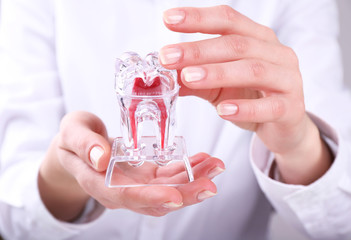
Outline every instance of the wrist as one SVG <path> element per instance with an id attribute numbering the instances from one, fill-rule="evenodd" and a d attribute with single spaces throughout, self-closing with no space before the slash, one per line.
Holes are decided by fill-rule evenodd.
<path id="1" fill-rule="evenodd" d="M 41 198 L 46 207 L 55 218 L 65 221 L 72 221 L 79 217 L 80 213 L 84 210 L 85 205 L 89 198 L 89 196 L 79 185 L 75 178 L 71 174 L 66 171 L 59 161 L 56 154 L 55 139 L 40 167 L 38 178 L 38 186 Z"/>
<path id="2" fill-rule="evenodd" d="M 275 158 L 280 176 L 282 181 L 289 184 L 295 184 L 308 185 L 320 178 L 330 168 L 332 161 L 332 155 L 329 148 L 320 135 L 319 129 L 306 114 L 306 127 L 303 136 L 296 146 L 289 151 L 282 153 L 275 153 Z"/>

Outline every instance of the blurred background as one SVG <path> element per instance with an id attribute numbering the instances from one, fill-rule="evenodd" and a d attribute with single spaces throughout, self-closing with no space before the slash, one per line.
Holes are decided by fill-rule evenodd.
<path id="1" fill-rule="evenodd" d="M 350 13 L 351 9 L 351 1 L 349 0 L 338 0 L 340 14 L 341 26 L 341 33 L 340 42 L 342 47 L 343 53 L 344 62 L 345 76 L 345 81 L 350 89 L 351 87 L 351 17 Z"/>
<path id="2" fill-rule="evenodd" d="M 344 71 L 345 87 L 351 88 L 351 13 L 350 15 L 351 9 L 351 0 L 337 0 L 339 7 L 340 19 L 341 29 L 340 42 L 342 49 L 344 64 Z M 273 240 L 309 240 L 302 236 L 284 222 L 285 221 L 275 214 L 273 214 L 271 220 L 271 228 L 270 239 Z M 349 239 L 351 240 L 351 235 Z"/>
<path id="3" fill-rule="evenodd" d="M 351 0 L 337 0 L 339 5 L 340 17 L 341 28 L 340 43 L 342 48 L 344 64 L 344 71 L 345 87 L 349 87 L 351 90 L 351 28 Z M 275 214 L 273 214 L 271 220 L 271 228 L 270 239 L 273 240 L 308 240 L 295 231 L 278 216 Z M 0 1 L 0 9 L 1 7 L 1 0 Z M 0 20 L 1 22 L 1 15 Z"/>

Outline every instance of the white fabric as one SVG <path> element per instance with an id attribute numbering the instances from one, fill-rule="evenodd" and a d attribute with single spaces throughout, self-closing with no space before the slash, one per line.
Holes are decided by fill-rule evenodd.
<path id="1" fill-rule="evenodd" d="M 196 0 L 142 0 L 120 1 L 101 0 L 97 1 L 77 0 L 2 0 L 2 24 L 0 30 L 0 200 L 0 230 L 7 239 L 225 239 L 266 239 L 268 220 L 272 204 L 279 213 L 304 233 L 317 238 L 339 239 L 351 232 L 351 185 L 350 150 L 344 139 L 350 133 L 351 115 L 348 109 L 351 102 L 349 94 L 343 90 L 340 55 L 337 40 L 338 31 L 336 5 L 333 0 L 240 0 L 234 1 Z M 134 51 L 144 54 L 174 42 L 189 41 L 206 37 L 199 34 L 173 34 L 162 25 L 162 12 L 168 8 L 178 6 L 211 6 L 217 4 L 228 4 L 253 19 L 274 29 L 282 42 L 292 47 L 298 54 L 304 81 L 307 109 L 330 124 L 329 126 L 317 118 L 313 118 L 321 131 L 338 147 L 334 148 L 336 156 L 332 167 L 325 176 L 309 186 L 286 185 L 269 178 L 263 173 L 267 171 L 270 153 L 255 136 L 249 149 L 252 133 L 242 130 L 218 117 L 215 110 L 205 101 L 192 97 L 179 98 L 177 108 L 178 132 L 185 137 L 189 153 L 206 152 L 222 159 L 226 164 L 226 172 L 215 179 L 218 189 L 218 195 L 195 206 L 189 207 L 160 218 L 145 216 L 125 210 L 107 210 L 102 214 L 101 206 L 94 207 L 77 223 L 71 224 L 58 221 L 51 216 L 41 201 L 37 187 L 38 168 L 52 137 L 57 133 L 60 119 L 67 111 L 86 110 L 99 116 L 106 123 L 110 136 L 119 136 L 119 112 L 113 88 L 114 59 L 126 51 Z"/>

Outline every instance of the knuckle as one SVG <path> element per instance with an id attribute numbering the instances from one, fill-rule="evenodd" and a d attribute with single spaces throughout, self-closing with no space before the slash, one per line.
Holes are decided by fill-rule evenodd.
<path id="1" fill-rule="evenodd" d="M 210 155 L 209 154 L 204 152 L 199 152 L 201 153 L 196 154 L 196 156 L 200 157 L 200 156 L 205 159 L 209 158 L 212 156 Z"/>
<path id="2" fill-rule="evenodd" d="M 298 71 L 294 71 L 291 75 L 291 79 L 293 80 L 290 80 L 288 85 L 290 86 L 289 92 L 291 92 L 296 90 L 300 91 L 299 90 L 303 89 L 303 83 L 301 73 Z"/>
<path id="3" fill-rule="evenodd" d="M 284 91 L 289 93 L 299 91 L 303 88 L 303 85 L 301 73 L 298 71 L 289 71 L 289 74 L 286 75 L 289 76 L 281 79 L 283 88 Z"/>
<path id="4" fill-rule="evenodd" d="M 214 81 L 219 82 L 219 81 L 223 81 L 226 77 L 225 71 L 223 67 L 220 65 L 216 65 L 218 66 L 214 66 L 213 72 L 214 76 Z"/>
<path id="5" fill-rule="evenodd" d="M 168 214 L 169 212 L 169 210 L 167 209 L 154 208 L 150 208 L 147 210 L 147 214 L 154 217 L 162 217 Z"/>
<path id="6" fill-rule="evenodd" d="M 61 119 L 60 126 L 60 133 L 64 135 L 65 137 L 70 131 L 70 129 L 72 126 L 74 122 L 75 124 L 78 113 L 79 112 L 72 112 L 67 114 Z"/>
<path id="7" fill-rule="evenodd" d="M 245 54 L 248 50 L 249 46 L 249 44 L 248 40 L 242 37 L 235 36 L 231 35 L 233 36 L 227 36 L 223 37 L 224 43 L 225 48 L 230 50 L 233 54 L 237 56 L 241 56 Z"/>
<path id="8" fill-rule="evenodd" d="M 61 129 L 57 138 L 58 146 L 61 148 L 67 148 L 68 143 L 68 139 L 70 136 L 69 130 L 68 132 L 66 128 L 67 127 L 61 127 Z"/>
<path id="9" fill-rule="evenodd" d="M 237 15 L 233 8 L 228 5 L 221 5 L 217 7 L 219 8 L 221 13 L 222 13 L 221 15 L 229 22 L 230 22 L 234 21 L 237 17 Z"/>
<path id="10" fill-rule="evenodd" d="M 274 99 L 276 100 L 272 101 L 271 108 L 271 112 L 274 119 L 278 119 L 282 118 L 285 114 L 286 113 L 286 109 L 284 101 L 281 99 Z"/>
<path id="11" fill-rule="evenodd" d="M 290 64 L 294 65 L 292 66 L 297 66 L 299 65 L 298 58 L 295 52 L 292 48 L 284 46 L 284 51 L 286 55 L 289 60 Z"/>
<path id="12" fill-rule="evenodd" d="M 61 130 L 55 137 L 54 140 L 59 148 L 63 148 L 64 146 L 64 136 L 65 132 L 64 134 Z"/>
<path id="13" fill-rule="evenodd" d="M 69 122 L 75 121 L 78 117 L 79 119 L 80 115 L 84 114 L 84 112 L 79 111 L 75 111 L 73 112 L 68 113 L 62 118 L 61 123 L 61 124 L 65 125 L 71 123 Z"/>
<path id="14" fill-rule="evenodd" d="M 85 153 L 90 147 L 88 143 L 87 138 L 86 136 L 78 135 L 80 136 L 76 136 L 75 143 L 76 149 L 76 153 L 80 158 L 89 157 L 84 155 L 86 155 Z"/>
<path id="15" fill-rule="evenodd" d="M 264 77 L 266 73 L 266 68 L 262 62 L 260 61 L 250 61 L 249 64 L 249 70 L 253 78 L 254 77 L 256 79 L 260 79 Z"/>
<path id="16" fill-rule="evenodd" d="M 193 44 L 191 50 L 191 56 L 193 60 L 198 61 L 200 60 L 202 55 L 200 47 L 196 44 Z"/>
<path id="17" fill-rule="evenodd" d="M 65 115 L 62 119 L 60 123 L 60 133 L 66 132 L 65 131 L 66 129 L 69 122 L 70 122 L 69 119 L 69 115 L 67 115 L 69 114 Z"/>
<path id="18" fill-rule="evenodd" d="M 248 119 L 255 120 L 257 116 L 257 110 L 258 110 L 256 106 L 252 104 L 249 104 L 247 107 L 247 111 Z"/>
<path id="19" fill-rule="evenodd" d="M 203 21 L 201 13 L 197 8 L 193 8 L 192 11 L 192 15 L 191 13 L 194 23 L 201 23 Z"/>
<path id="20" fill-rule="evenodd" d="M 279 40 L 278 39 L 276 35 L 276 34 L 273 29 L 268 27 L 264 26 L 263 31 L 265 36 L 269 37 L 267 38 L 275 41 Z"/>
<path id="21" fill-rule="evenodd" d="M 289 57 L 295 58 L 296 56 L 295 52 L 292 48 L 287 46 L 283 46 L 284 49 L 286 53 Z"/>
<path id="22" fill-rule="evenodd" d="M 283 88 L 282 86 L 283 91 L 288 92 L 292 92 L 296 89 L 296 85 L 291 81 L 289 80 L 291 79 L 284 79 L 280 81 L 282 82 L 282 84 Z"/>

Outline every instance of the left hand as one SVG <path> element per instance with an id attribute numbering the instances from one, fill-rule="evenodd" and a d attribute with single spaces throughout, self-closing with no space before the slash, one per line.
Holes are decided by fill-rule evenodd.
<path id="1" fill-rule="evenodd" d="M 104 186 L 106 171 L 111 153 L 110 143 L 105 124 L 93 113 L 78 111 L 69 113 L 62 119 L 59 132 L 53 140 L 41 165 L 38 177 L 38 185 L 41 198 L 46 207 L 55 218 L 64 221 L 73 221 L 77 219 L 84 209 L 89 198 L 93 198 L 106 208 L 115 209 L 128 209 L 135 212 L 147 215 L 162 216 L 178 209 L 198 203 L 217 194 L 216 185 L 210 180 L 225 170 L 224 163 L 219 159 L 212 157 L 205 153 L 201 153 L 189 158 L 194 176 L 194 182 L 189 182 L 183 164 L 174 163 L 160 168 L 155 168 L 156 164 L 145 163 L 134 175 L 130 171 L 133 167 L 121 164 L 114 171 L 114 183 L 120 185 L 138 183 L 142 183 L 146 186 L 126 188 L 108 188 Z M 151 184 L 166 182 L 185 183 L 176 187 Z"/>
<path id="2" fill-rule="evenodd" d="M 218 114 L 224 119 L 231 121 L 242 128 L 254 131 L 271 151 L 275 153 L 277 163 L 280 171 L 285 181 L 290 183 L 305 184 L 311 183 L 323 174 L 329 167 L 331 163 L 331 156 L 325 144 L 321 139 L 317 128 L 307 115 L 305 110 L 302 79 L 299 68 L 297 56 L 292 49 L 280 43 L 273 30 L 257 23 L 242 15 L 228 6 L 217 6 L 208 8 L 184 8 L 170 9 L 164 13 L 164 22 L 169 29 L 176 32 L 193 33 L 219 34 L 221 36 L 200 41 L 176 44 L 167 46 L 161 49 L 160 54 L 161 63 L 167 68 L 181 70 L 181 95 L 195 95 L 207 100 L 217 107 Z M 311 158 L 311 151 L 315 153 Z M 308 157 L 308 163 L 304 157 Z"/>

